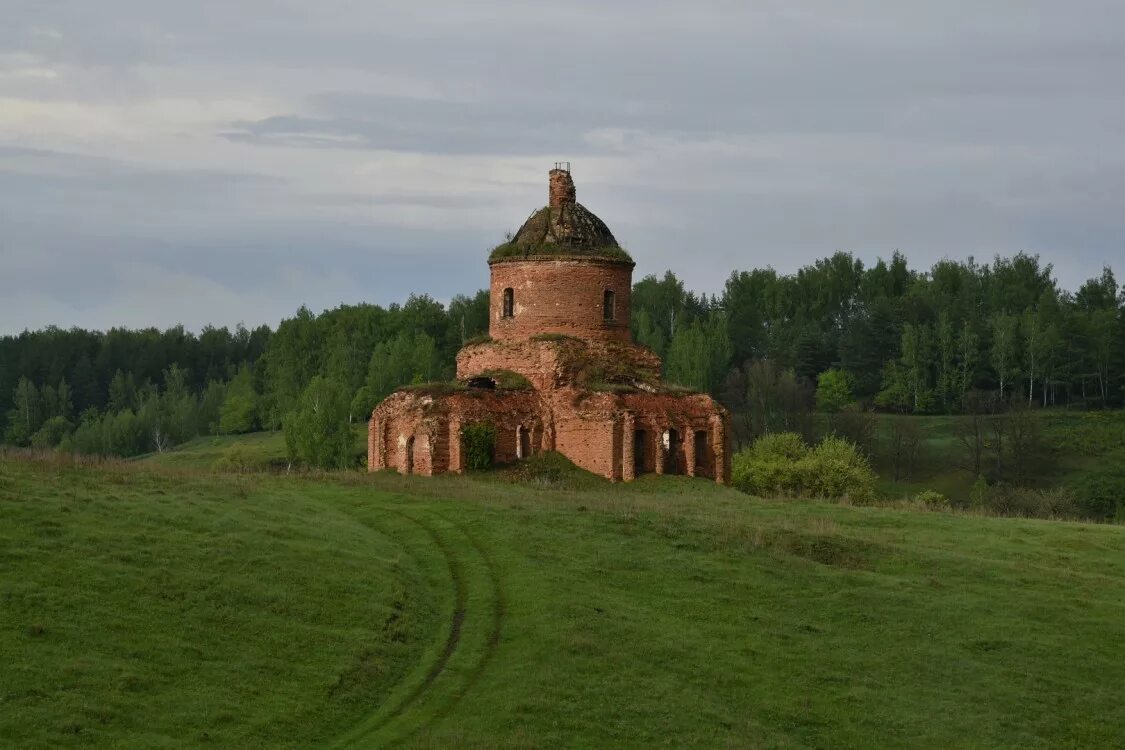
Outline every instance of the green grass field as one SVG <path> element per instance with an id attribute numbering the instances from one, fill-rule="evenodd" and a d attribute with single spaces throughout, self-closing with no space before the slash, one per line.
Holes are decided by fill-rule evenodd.
<path id="1" fill-rule="evenodd" d="M 96 466 L 0 457 L 0 742 L 5 747 L 699 747 L 1116 747 L 1125 735 L 1125 658 L 1125 527 L 758 500 L 696 479 L 650 476 L 630 485 L 611 485 L 553 462 L 474 477 L 419 478 L 352 473 L 318 476 L 213 473 L 210 465 L 229 446 L 210 439 L 148 461 Z M 269 463 L 277 437 L 252 436 L 245 448 Z"/>

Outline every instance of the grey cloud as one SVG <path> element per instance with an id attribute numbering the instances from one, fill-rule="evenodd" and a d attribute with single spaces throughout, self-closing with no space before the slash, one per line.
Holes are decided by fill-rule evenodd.
<path id="1" fill-rule="evenodd" d="M 771 264 L 785 272 L 841 248 L 871 260 L 900 248 L 920 267 L 943 257 L 1038 251 L 1070 288 L 1124 255 L 1125 135 L 1125 6 L 1109 0 L 1072 2 L 978 0 L 916 4 L 863 1 L 530 4 L 521 2 L 360 4 L 202 0 L 192 3 L 19 1 L 0 27 L 0 99 L 112 109 L 173 99 L 200 121 L 179 127 L 156 107 L 154 123 L 122 135 L 100 110 L 89 115 L 96 132 L 63 108 L 46 130 L 0 114 L 1 329 L 58 316 L 122 316 L 114 295 L 139 308 L 134 318 L 258 315 L 268 321 L 306 301 L 315 308 L 355 297 L 386 302 L 416 290 L 444 297 L 484 285 L 484 250 L 542 199 L 540 160 L 573 159 L 581 200 L 610 224 L 648 273 L 672 267 L 697 288 L 715 291 L 732 268 Z M 180 281 L 212 303 L 167 307 L 128 290 L 144 278 L 155 287 Z M 53 79 L 3 75 L 17 61 L 57 72 Z M 218 101 L 254 104 L 209 122 L 205 116 Z M 312 279 L 305 295 L 294 275 Z"/>

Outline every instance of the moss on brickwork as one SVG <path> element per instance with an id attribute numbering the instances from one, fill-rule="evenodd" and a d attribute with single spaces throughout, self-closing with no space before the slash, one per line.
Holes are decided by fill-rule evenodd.
<path id="1" fill-rule="evenodd" d="M 440 396 L 455 394 L 478 395 L 493 389 L 483 388 L 474 388 L 468 381 L 478 377 L 491 379 L 495 384 L 495 390 L 526 390 L 531 388 L 531 383 L 527 378 L 515 372 L 504 369 L 492 369 L 480 373 L 472 378 L 461 381 L 436 381 L 402 386 L 399 390 L 419 395 Z"/>
<path id="2" fill-rule="evenodd" d="M 581 340 L 576 337 L 567 334 L 557 333 L 540 333 L 530 337 L 531 341 L 542 342 L 554 342 L 573 341 L 580 342 Z"/>
<path id="3" fill-rule="evenodd" d="M 592 347 L 582 340 L 567 337 L 559 342 L 559 363 L 566 373 L 569 380 L 578 386 L 600 391 L 623 392 L 655 391 L 660 388 L 659 373 L 645 357 L 637 355 L 649 352 L 632 345 L 618 342 L 608 342 L 598 347 Z"/>
<path id="4" fill-rule="evenodd" d="M 463 383 L 455 381 L 436 381 L 423 383 L 404 385 L 398 390 L 419 395 L 441 396 L 456 393 L 468 391 L 468 386 Z"/>

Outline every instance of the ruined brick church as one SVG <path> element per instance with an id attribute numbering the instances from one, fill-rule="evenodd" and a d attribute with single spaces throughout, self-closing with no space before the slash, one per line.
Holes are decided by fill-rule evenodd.
<path id="1" fill-rule="evenodd" d="M 652 350 L 631 341 L 630 316 L 633 262 L 604 223 L 578 202 L 568 163 L 561 163 L 549 172 L 549 205 L 534 212 L 517 233 L 490 253 L 490 334 L 481 341 L 464 345 L 456 357 L 456 383 L 406 387 L 390 395 L 374 409 L 369 425 L 368 470 L 393 469 L 406 474 L 462 473 L 467 468 L 462 429 L 484 422 L 492 427 L 496 438 L 492 453 L 497 464 L 517 461 L 543 451 L 558 451 L 582 468 L 613 480 L 628 481 L 649 472 L 707 477 L 724 484 L 729 479 L 728 423 L 726 411 L 710 397 L 661 382 L 661 360 Z"/>

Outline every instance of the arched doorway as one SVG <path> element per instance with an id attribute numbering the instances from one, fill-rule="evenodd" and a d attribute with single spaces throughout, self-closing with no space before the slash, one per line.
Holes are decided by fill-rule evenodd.
<path id="1" fill-rule="evenodd" d="M 634 434 L 634 450 L 633 455 L 634 467 L 634 475 L 639 475 L 648 471 L 648 463 L 647 458 L 650 447 L 648 444 L 648 436 L 646 431 L 642 429 L 637 429 Z"/>
<path id="2" fill-rule="evenodd" d="M 713 471 L 711 451 L 707 432 L 701 430 L 694 433 L 694 448 L 695 470 L 696 476 L 711 478 L 714 476 Z"/>
<path id="3" fill-rule="evenodd" d="M 415 440 L 414 436 L 411 436 L 406 440 L 403 473 L 408 474 L 414 474 L 414 450 Z"/>
<path id="4" fill-rule="evenodd" d="M 532 455 L 531 444 L 530 431 L 522 425 L 517 428 L 517 459 L 526 459 Z"/>
<path id="5" fill-rule="evenodd" d="M 667 448 L 665 456 L 665 474 L 683 474 L 684 466 L 683 453 L 684 449 L 683 444 L 683 438 L 679 431 L 673 428 L 669 428 L 667 432 Z"/>

